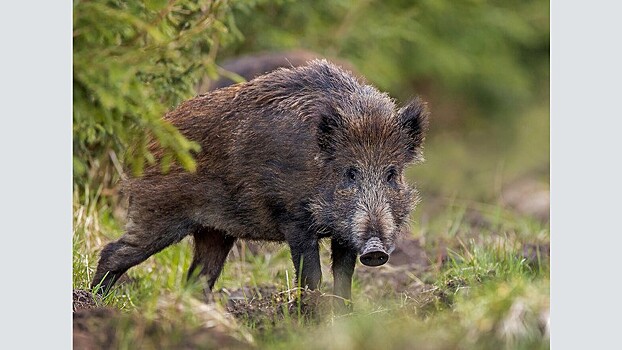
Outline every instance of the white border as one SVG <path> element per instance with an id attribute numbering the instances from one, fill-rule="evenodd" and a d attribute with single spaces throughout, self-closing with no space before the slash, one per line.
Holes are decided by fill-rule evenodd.
<path id="1" fill-rule="evenodd" d="M 0 12 L 0 93 L 2 104 L 0 111 L 0 237 L 2 250 L 0 254 L 1 282 L 0 293 L 1 349 L 22 349 L 71 348 L 72 340 L 71 249 L 72 227 L 72 97 L 72 3 L 68 1 L 11 1 L 3 3 Z"/>
<path id="2" fill-rule="evenodd" d="M 551 6 L 551 209 L 551 267 L 551 346 L 558 349 L 594 349 L 619 347 L 622 311 L 620 293 L 622 234 L 620 227 L 622 192 L 622 114 L 620 106 L 622 90 L 622 3 L 612 1 L 580 1 L 554 0 Z"/>

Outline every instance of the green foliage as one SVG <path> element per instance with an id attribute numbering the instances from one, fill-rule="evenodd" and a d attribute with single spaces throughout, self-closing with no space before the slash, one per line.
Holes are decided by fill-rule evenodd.
<path id="1" fill-rule="evenodd" d="M 148 149 L 149 141 L 154 138 L 164 151 L 162 168 L 166 169 L 174 160 L 191 172 L 196 168 L 192 153 L 199 150 L 198 144 L 185 139 L 174 127 L 161 118 L 166 111 L 194 95 L 194 86 L 202 76 L 217 77 L 218 73 L 214 61 L 220 46 L 230 44 L 235 38 L 231 29 L 235 27 L 231 5 L 227 0 L 213 1 L 165 1 L 161 0 L 143 1 L 126 1 L 110 0 L 97 2 L 76 0 L 74 4 L 73 58 L 74 64 L 73 87 L 74 109 L 73 121 L 74 139 L 74 178 L 78 184 L 102 174 L 86 174 L 89 170 L 108 159 L 110 151 L 121 155 L 134 173 L 140 173 L 146 162 L 153 163 L 155 159 Z M 125 152 L 129 144 L 133 147 L 133 152 Z"/>
<path id="2" fill-rule="evenodd" d="M 265 4 L 251 12 L 236 14 L 246 39 L 236 47 L 235 53 L 250 51 L 305 47 L 328 55 L 349 59 L 371 81 L 400 99 L 412 96 L 416 90 L 433 89 L 445 96 L 464 100 L 489 114 L 528 103 L 548 86 L 549 31 L 548 22 L 549 15 L 548 2 L 539 0 L 523 1 L 510 0 L 487 2 L 475 0 L 420 0 L 414 1 L 392 0 L 383 1 L 373 0 L 330 0 L 310 1 L 303 1 Z"/>

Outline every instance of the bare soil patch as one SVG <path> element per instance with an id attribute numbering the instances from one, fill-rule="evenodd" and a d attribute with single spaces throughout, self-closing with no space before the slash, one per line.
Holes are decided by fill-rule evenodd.
<path id="1" fill-rule="evenodd" d="M 422 246 L 420 239 L 404 238 L 397 243 L 396 248 L 390 257 L 388 264 L 394 266 L 409 266 L 415 269 L 424 269 L 430 266 L 430 260 L 426 252 Z"/>
<path id="2" fill-rule="evenodd" d="M 233 290 L 222 290 L 214 293 L 216 298 L 220 299 L 226 306 L 227 311 L 237 319 L 243 322 L 252 324 L 254 328 L 261 330 L 267 326 L 280 328 L 285 327 L 290 322 L 320 322 L 323 316 L 330 315 L 333 296 L 320 291 L 297 288 L 283 291 L 274 286 L 262 286 L 255 288 L 245 287 Z"/>
<path id="3" fill-rule="evenodd" d="M 548 222 L 550 217 L 550 191 L 547 183 L 530 179 L 524 179 L 506 186 L 501 195 L 501 201 L 503 205 L 512 209 L 521 214 L 531 216 L 543 222 Z"/>
<path id="4" fill-rule="evenodd" d="M 186 306 L 176 304 L 171 300 L 162 302 L 162 310 L 173 307 L 181 313 L 188 307 L 192 307 L 196 312 L 195 316 L 201 319 L 202 323 L 198 328 L 182 323 L 177 323 L 166 316 L 172 313 L 156 312 L 155 318 L 149 319 L 135 312 L 123 312 L 114 308 L 96 306 L 95 300 L 90 292 L 81 290 L 74 290 L 73 337 L 73 349 L 104 349 L 117 348 L 123 344 L 127 345 L 131 348 L 145 348 L 206 349 L 222 348 L 233 349 L 244 349 L 253 348 L 252 337 L 239 334 L 239 327 L 213 305 L 207 305 L 198 301 L 192 305 Z"/>
<path id="5" fill-rule="evenodd" d="M 83 309 L 87 309 L 94 308 L 98 305 L 97 304 L 92 293 L 90 291 L 80 290 L 73 290 L 73 312 Z"/>

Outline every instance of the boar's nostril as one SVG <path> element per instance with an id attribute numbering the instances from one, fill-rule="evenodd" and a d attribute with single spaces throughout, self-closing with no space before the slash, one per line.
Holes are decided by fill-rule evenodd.
<path id="1" fill-rule="evenodd" d="M 389 256 L 386 252 L 379 250 L 375 250 L 377 251 L 371 251 L 361 255 L 360 259 L 361 263 L 367 266 L 379 266 L 384 264 L 388 261 L 389 257 Z"/>
<path id="2" fill-rule="evenodd" d="M 367 266 L 378 266 L 382 265 L 388 261 L 389 257 L 388 253 L 386 252 L 382 243 L 378 237 L 371 237 L 365 244 L 362 251 L 360 258 L 361 263 Z"/>
<path id="3" fill-rule="evenodd" d="M 389 259 L 389 255 L 384 248 L 384 246 L 378 237 L 373 237 L 368 239 L 363 248 L 360 259 L 362 264 L 368 266 L 377 266 L 384 265 Z"/>

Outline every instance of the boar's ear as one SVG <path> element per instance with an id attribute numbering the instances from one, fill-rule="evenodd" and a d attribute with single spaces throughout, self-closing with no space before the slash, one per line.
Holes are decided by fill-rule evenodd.
<path id="1" fill-rule="evenodd" d="M 400 125 L 406 132 L 409 137 L 407 148 L 411 160 L 418 161 L 423 160 L 422 151 L 423 144 L 428 127 L 428 120 L 429 112 L 426 103 L 417 97 L 404 107 L 398 111 L 398 118 Z"/>
<path id="2" fill-rule="evenodd" d="M 344 128 L 343 122 L 343 118 L 337 110 L 333 108 L 329 108 L 321 113 L 320 114 L 320 120 L 317 133 L 318 143 L 320 150 L 328 154 L 334 153 L 335 147 L 335 138 L 337 130 Z"/>

